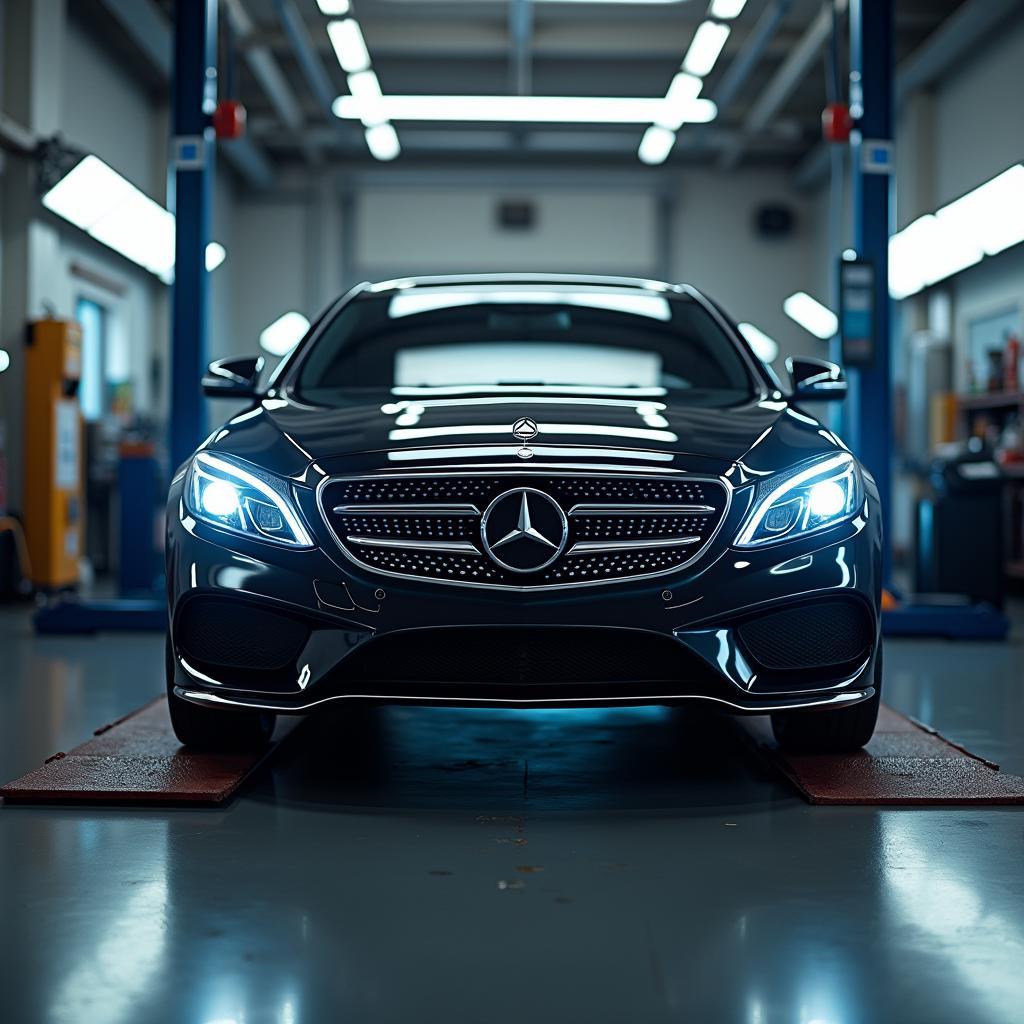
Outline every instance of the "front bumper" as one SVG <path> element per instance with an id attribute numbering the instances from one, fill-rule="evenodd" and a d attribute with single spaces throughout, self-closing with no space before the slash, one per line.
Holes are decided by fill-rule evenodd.
<path id="1" fill-rule="evenodd" d="M 718 545 L 688 569 L 672 576 L 557 591 L 516 592 L 448 587 L 434 582 L 382 577 L 346 562 L 315 523 L 319 548 L 295 551 L 226 534 L 182 514 L 180 480 L 171 492 L 168 514 L 167 566 L 175 692 L 196 704 L 301 713 L 340 700 L 507 706 L 582 706 L 703 701 L 736 713 L 759 713 L 808 707 L 839 707 L 872 697 L 879 625 L 880 531 L 872 494 L 865 515 L 812 537 L 758 550 L 735 550 L 721 543 L 736 526 L 731 516 Z M 610 652 L 637 652 L 636 672 L 627 667 L 615 678 L 564 680 L 564 668 L 547 681 L 532 677 L 519 685 L 504 672 L 433 678 L 417 669 L 421 641 L 456 652 L 489 629 L 508 633 L 559 630 L 567 637 L 606 633 Z M 815 668 L 786 669 L 757 662 L 744 638 L 744 623 L 787 609 L 818 608 L 825 600 L 856 612 L 867 639 L 857 657 Z M 237 629 L 245 630 L 245 608 L 272 613 L 301 626 L 302 639 L 280 664 L 225 664 L 193 654 L 195 620 L 219 629 L 216 608 L 238 606 Z M 663 654 L 670 648 L 680 655 L 675 667 L 652 678 L 642 654 L 648 644 Z"/>

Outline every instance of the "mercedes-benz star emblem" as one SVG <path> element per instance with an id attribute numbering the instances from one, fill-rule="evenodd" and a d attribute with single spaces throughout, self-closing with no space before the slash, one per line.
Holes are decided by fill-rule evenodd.
<path id="1" fill-rule="evenodd" d="M 495 498 L 486 509 L 481 520 L 482 543 L 486 552 L 495 563 L 510 571 L 520 573 L 536 572 L 550 565 L 564 550 L 568 534 L 568 523 L 565 514 L 553 498 L 541 491 L 531 488 L 522 487 L 507 491 Z"/>
<path id="2" fill-rule="evenodd" d="M 513 435 L 521 441 L 526 442 L 536 437 L 539 431 L 536 422 L 527 417 L 521 417 L 513 424 L 512 431 Z"/>

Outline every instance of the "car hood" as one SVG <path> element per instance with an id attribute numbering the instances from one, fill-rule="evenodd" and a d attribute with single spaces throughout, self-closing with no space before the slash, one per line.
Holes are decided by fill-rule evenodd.
<path id="1" fill-rule="evenodd" d="M 328 467 L 353 459 L 369 468 L 416 469 L 477 462 L 519 464 L 526 446 L 540 460 L 596 461 L 646 467 L 700 463 L 703 470 L 721 472 L 738 462 L 755 472 L 772 471 L 840 444 L 818 421 L 778 400 L 756 400 L 726 407 L 691 404 L 669 397 L 645 398 L 588 395 L 540 396 L 528 393 L 395 399 L 388 390 L 356 397 L 332 407 L 306 405 L 286 398 L 266 398 L 256 407 L 234 417 L 206 443 L 209 448 L 227 452 L 283 475 L 300 478 L 313 462 Z M 535 422 L 538 434 L 524 443 L 513 434 L 513 425 L 523 416 Z"/>

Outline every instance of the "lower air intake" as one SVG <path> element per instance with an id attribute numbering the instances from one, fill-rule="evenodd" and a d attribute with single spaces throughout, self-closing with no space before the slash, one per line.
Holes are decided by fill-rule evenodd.
<path id="1" fill-rule="evenodd" d="M 298 655 L 307 639 L 308 630 L 302 623 L 290 617 L 240 601 L 214 598 L 195 597 L 185 603 L 178 615 L 174 633 L 176 645 L 186 659 L 198 665 L 238 669 L 267 670 L 281 669 L 291 664 Z"/>
<path id="2" fill-rule="evenodd" d="M 771 670 L 793 670 L 831 667 L 854 662 L 867 656 L 872 639 L 870 618 L 863 607 L 853 601 L 830 599 L 805 604 L 750 619 L 739 626 L 738 633 L 747 653 L 762 667 Z"/>

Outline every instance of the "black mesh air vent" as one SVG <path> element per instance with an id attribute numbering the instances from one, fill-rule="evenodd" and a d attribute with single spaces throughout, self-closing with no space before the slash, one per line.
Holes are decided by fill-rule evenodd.
<path id="1" fill-rule="evenodd" d="M 297 657 L 308 636 L 308 630 L 302 623 L 289 617 L 239 601 L 202 597 L 195 597 L 185 603 L 178 616 L 175 628 L 175 640 L 178 648 L 188 661 L 201 665 L 246 669 L 272 670 L 287 667 Z"/>
<path id="2" fill-rule="evenodd" d="M 795 670 L 828 667 L 854 662 L 867 654 L 871 642 L 870 621 L 865 610 L 858 604 L 850 601 L 830 599 L 798 606 L 751 619 L 740 625 L 738 632 L 746 650 L 757 663 L 770 670 Z"/>

